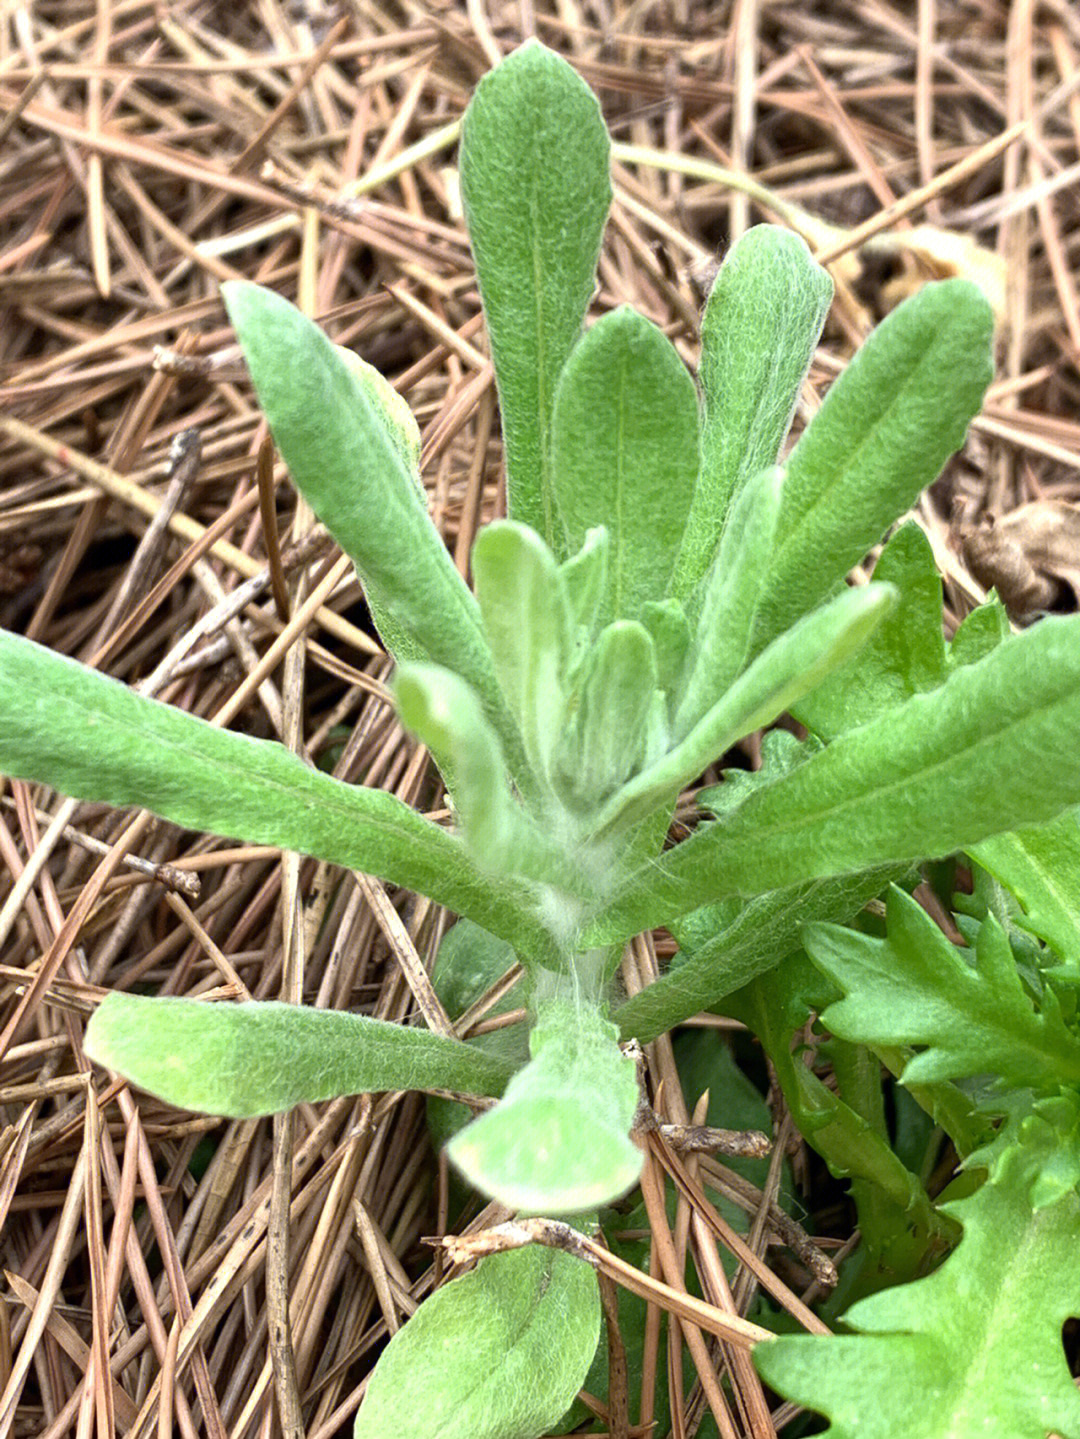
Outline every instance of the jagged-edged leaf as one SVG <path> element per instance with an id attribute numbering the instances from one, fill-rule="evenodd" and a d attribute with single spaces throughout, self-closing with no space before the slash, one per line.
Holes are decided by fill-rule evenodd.
<path id="1" fill-rule="evenodd" d="M 989 304 L 975 285 L 959 279 L 928 285 L 898 307 L 873 332 L 829 392 L 821 408 L 787 458 L 784 499 L 769 589 L 760 617 L 757 643 L 761 646 L 828 595 L 940 471 L 949 455 L 958 449 L 992 375 L 991 350 L 993 319 Z"/>
<path id="2" fill-rule="evenodd" d="M 416 1089 L 442 1089 L 491 1096 L 501 1094 L 514 1069 L 503 1059 L 441 1035 L 360 1015 L 271 1002 L 209 1003 L 174 997 L 157 998 L 110 993 L 93 1015 L 85 1035 L 85 1050 L 95 1061 L 125 1076 L 137 1086 L 181 1108 L 230 1117 L 262 1116 L 303 1104 L 355 1093 Z"/>
<path id="3" fill-rule="evenodd" d="M 1024 925 L 1051 947 L 1062 963 L 1052 972 L 1059 977 L 1080 979 L 1080 812 L 1071 810 L 1042 826 L 1020 828 L 973 845 L 970 854 L 1019 901 L 1024 911 Z"/>
<path id="4" fill-rule="evenodd" d="M 123 685 L 29 641 L 0 631 L 0 773 L 46 783 L 80 799 L 144 807 L 182 826 L 260 844 L 276 845 L 369 873 L 416 890 L 514 940 L 525 952 L 548 954 L 551 943 L 532 915 L 529 891 L 516 880 L 495 880 L 477 867 L 460 841 L 386 792 L 344 784 L 308 766 L 282 745 L 219 729 L 176 708 L 142 697 Z"/>
<path id="5" fill-rule="evenodd" d="M 551 551 L 531 528 L 511 521 L 496 521 L 482 530 L 473 549 L 473 569 L 477 596 L 500 685 L 523 738 L 525 752 L 536 777 L 550 777 L 552 756 L 564 710 L 564 681 L 572 651 L 571 619 L 563 580 Z"/>
<path id="6" fill-rule="evenodd" d="M 464 115 L 460 153 L 462 195 L 496 371 L 506 455 L 509 516 L 533 527 L 555 548 L 561 545 L 550 473 L 550 426 L 556 386 L 562 367 L 579 335 L 594 286 L 601 237 L 611 200 L 609 139 L 595 96 L 564 60 L 535 41 L 529 41 L 481 80 Z"/>
<path id="7" fill-rule="evenodd" d="M 1037 1209 L 1033 1200 L 1042 1166 L 1053 1165 L 1062 1140 L 1057 1135 L 1039 1158 L 1017 1145 L 1009 1149 L 993 1175 L 974 1195 L 945 1207 L 964 1227 L 962 1243 L 930 1277 L 862 1299 L 846 1313 L 845 1324 L 856 1333 L 833 1337 L 787 1336 L 758 1345 L 754 1360 L 766 1382 L 784 1396 L 826 1415 L 832 1422 L 825 1434 L 837 1439 L 968 1439 L 981 1434 L 1021 1439 L 1045 1439 L 1051 1432 L 1069 1439 L 1080 1433 L 1080 1401 L 1062 1347 L 1062 1325 L 1080 1311 L 1080 1275 L 1070 1261 L 1080 1221 L 1080 1199 L 1073 1187 Z"/>
<path id="8" fill-rule="evenodd" d="M 665 597 L 694 492 L 699 463 L 697 394 L 691 377 L 674 347 L 661 330 L 630 308 L 622 307 L 604 316 L 586 332 L 569 356 L 557 385 L 552 425 L 552 467 L 556 502 L 570 551 L 578 549 L 590 528 L 604 523 L 612 533 L 603 619 L 640 619 L 642 604 Z"/>
<path id="9" fill-rule="evenodd" d="M 712 565 L 731 498 L 750 476 L 776 463 L 832 298 L 833 286 L 829 274 L 814 262 L 805 243 L 792 232 L 762 224 L 752 228 L 729 251 L 715 281 L 703 315 L 700 378 L 704 394 L 701 474 L 678 561 L 672 593 L 686 602 Z"/>
<path id="10" fill-rule="evenodd" d="M 718 702 L 743 670 L 750 656 L 757 607 L 766 586 L 782 496 L 783 470 L 774 467 L 748 479 L 732 500 L 729 517 L 711 570 L 704 581 L 700 616 L 696 630 L 693 662 L 675 720 L 675 734 L 681 738 Z"/>
<path id="11" fill-rule="evenodd" d="M 607 795 L 635 769 L 643 755 L 647 728 L 657 684 L 656 664 L 651 636 L 641 623 L 623 620 L 605 626 L 586 662 L 576 712 L 562 733 L 555 764 L 565 788 L 579 804 L 591 806 Z"/>
<path id="12" fill-rule="evenodd" d="M 839 1036 L 866 1045 L 913 1045 L 921 1048 L 904 1069 L 903 1079 L 915 1083 L 990 1074 L 1004 1084 L 1052 1091 L 1063 1085 L 1080 1085 L 1080 1042 L 1066 1026 L 1049 990 L 1045 990 L 1041 1009 L 1037 1010 L 1023 988 L 1006 934 L 992 915 L 981 925 L 972 961 L 949 941 L 920 905 L 894 887 L 887 901 L 887 937 L 883 939 L 830 925 L 811 925 L 803 932 L 804 945 L 813 962 L 843 990 L 845 998 L 824 1011 L 823 1022 Z"/>
<path id="13" fill-rule="evenodd" d="M 589 1370 L 599 1337 L 600 1307 L 596 1278 L 588 1264 L 552 1248 L 529 1246 L 486 1257 L 475 1270 L 435 1291 L 395 1335 L 378 1360 L 356 1420 L 355 1439 L 526 1439 L 536 1439 L 549 1430 L 567 1409 Z"/>
<path id="14" fill-rule="evenodd" d="M 861 651 L 792 708 L 802 723 L 827 740 L 870 720 L 914 695 L 935 688 L 944 681 L 947 671 L 946 647 L 943 634 L 941 581 L 928 540 L 916 523 L 908 522 L 890 539 L 875 566 L 873 580 L 892 583 L 900 594 L 896 609 L 888 616 Z"/>
<path id="15" fill-rule="evenodd" d="M 590 1210 L 621 1197 L 639 1177 L 643 1157 L 628 1136 L 639 1098 L 635 1066 L 617 1047 L 615 1027 L 591 1006 L 554 998 L 541 1003 L 530 1039 L 531 1061 L 510 1080 L 503 1101 L 457 1134 L 448 1147 L 449 1156 L 469 1181 L 486 1194 L 514 1208 L 557 1214 Z"/>
<path id="16" fill-rule="evenodd" d="M 1004 606 L 993 591 L 987 601 L 968 614 L 961 623 L 949 646 L 948 659 L 950 669 L 977 662 L 1011 635 L 1011 626 Z"/>
<path id="17" fill-rule="evenodd" d="M 997 646 L 979 662 L 957 668 L 938 689 L 914 698 L 844 735 L 784 777 L 754 793 L 720 823 L 706 826 L 627 881 L 624 894 L 583 938 L 586 943 L 605 942 L 661 924 L 708 903 L 733 895 L 745 896 L 831 874 L 849 873 L 895 862 L 943 856 L 1020 825 L 1043 822 L 1080 803 L 1080 749 L 1074 741 L 1080 726 L 1080 617 L 1052 617 Z"/>
<path id="18" fill-rule="evenodd" d="M 673 796 L 738 739 L 773 720 L 861 646 L 896 602 L 892 587 L 871 585 L 846 591 L 780 636 L 762 653 L 679 743 L 623 787 L 603 808 L 596 828 L 600 832 L 628 826 Z"/>

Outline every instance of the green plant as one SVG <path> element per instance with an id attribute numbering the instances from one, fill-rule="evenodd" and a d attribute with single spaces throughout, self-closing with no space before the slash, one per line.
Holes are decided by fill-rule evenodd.
<path id="1" fill-rule="evenodd" d="M 990 377 L 991 312 L 978 290 L 960 281 L 925 288 L 875 330 L 785 460 L 776 466 L 831 297 L 831 282 L 799 238 L 766 225 L 749 232 L 724 261 L 702 323 L 701 398 L 670 340 L 639 314 L 619 308 L 583 331 L 610 192 L 607 137 L 594 97 L 562 60 L 530 43 L 483 80 L 464 119 L 460 176 L 497 377 L 506 453 L 509 518 L 482 531 L 473 552 L 474 595 L 460 578 L 426 512 L 415 423 L 383 379 L 337 347 L 285 300 L 249 284 L 226 285 L 225 300 L 273 434 L 298 487 L 356 565 L 379 631 L 398 664 L 394 690 L 403 721 L 431 750 L 453 799 L 454 830 L 431 823 L 388 794 L 340 784 L 277 745 L 214 729 L 12 635 L 0 637 L 0 769 L 86 798 L 145 807 L 183 825 L 304 852 L 424 893 L 510 946 L 524 968 L 531 1057 L 523 1066 L 454 1038 L 321 1011 L 109 996 L 89 1025 L 87 1053 L 180 1106 L 245 1116 L 345 1092 L 416 1087 L 503 1098 L 450 1140 L 450 1157 L 480 1191 L 534 1212 L 588 1213 L 634 1185 L 641 1159 L 629 1136 L 639 1087 L 618 1039 L 649 1040 L 778 966 L 809 921 L 845 922 L 910 865 L 1055 816 L 1080 800 L 1080 755 L 1070 736 L 1080 716 L 1080 620 L 1053 620 L 1000 643 L 976 622 L 950 654 L 925 634 L 925 576 L 847 588 L 844 579 L 958 447 Z M 440 1289 L 386 1349 L 357 1420 L 357 1436 L 376 1435 L 391 1404 L 396 1434 L 430 1432 L 427 1407 L 411 1416 L 395 1374 L 411 1363 L 414 1395 L 440 1394 L 444 1434 L 532 1439 L 561 1415 L 589 1368 L 600 1327 L 596 1283 L 577 1259 L 546 1252 L 492 1256 L 475 1275 Z M 794 708 L 817 736 L 786 754 L 682 843 L 663 849 L 677 795 L 737 740 Z M 612 984 L 625 941 L 655 925 L 685 926 L 683 961 L 644 992 L 618 1003 Z M 846 722 L 814 721 L 823 691 Z M 463 1305 L 478 1342 L 459 1345 Z"/>

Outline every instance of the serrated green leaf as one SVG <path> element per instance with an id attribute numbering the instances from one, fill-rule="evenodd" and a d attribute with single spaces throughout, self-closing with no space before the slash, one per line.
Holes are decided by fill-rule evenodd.
<path id="1" fill-rule="evenodd" d="M 782 498 L 783 470 L 775 467 L 748 479 L 732 500 L 729 516 L 713 565 L 704 582 L 700 618 L 696 629 L 693 661 L 674 723 L 675 734 L 681 738 L 716 704 L 743 671 L 750 656 L 757 608 L 766 585 Z"/>
<path id="2" fill-rule="evenodd" d="M 551 778 L 552 757 L 564 711 L 564 682 L 572 652 L 570 614 L 562 577 L 550 550 L 532 529 L 512 521 L 496 521 L 482 530 L 474 546 L 472 563 L 477 596 L 500 685 L 523 738 L 525 753 L 536 777 Z"/>
<path id="3" fill-rule="evenodd" d="M 777 461 L 832 298 L 833 286 L 828 273 L 814 262 L 804 241 L 793 233 L 767 224 L 751 228 L 729 251 L 715 281 L 703 315 L 700 378 L 704 394 L 701 473 L 671 589 L 675 597 L 687 602 L 713 563 L 730 501 L 744 481 Z"/>
<path id="4" fill-rule="evenodd" d="M 798 719 L 818 735 L 828 740 L 871 719 L 911 697 L 941 685 L 947 674 L 946 650 L 943 633 L 941 581 L 929 542 L 917 524 L 909 521 L 888 542 L 874 570 L 873 580 L 892 583 L 900 594 L 896 609 L 889 615 L 861 651 L 792 708 Z"/>
<path id="5" fill-rule="evenodd" d="M 665 923 L 702 905 L 733 895 L 747 896 L 814 878 L 948 854 L 1018 826 L 1045 821 L 1080 802 L 1080 750 L 1074 740 L 1080 728 L 1080 617 L 1052 617 L 1003 643 L 978 662 L 955 670 L 943 685 L 840 737 L 789 775 L 755 793 L 719 824 L 701 827 L 693 836 L 626 881 L 624 894 L 583 938 L 585 943 L 603 943 Z"/>
<path id="6" fill-rule="evenodd" d="M 393 1337 L 377 1363 L 356 1420 L 354 1439 L 539 1439 L 567 1409 L 588 1372 L 599 1336 L 600 1306 L 595 1274 L 584 1262 L 554 1249 L 529 1246 L 488 1257 L 474 1271 L 439 1288 Z"/>
<path id="7" fill-rule="evenodd" d="M 828 925 L 808 925 L 802 937 L 811 960 L 843 990 L 845 998 L 824 1011 L 823 1022 L 838 1035 L 861 1044 L 926 1046 L 905 1067 L 903 1078 L 913 1084 L 990 1074 L 1003 1084 L 1046 1091 L 1080 1083 L 1080 1042 L 1065 1026 L 1057 1009 L 1047 1005 L 1037 1012 L 1023 989 L 1005 933 L 991 915 L 981 926 L 972 965 L 917 903 L 894 886 L 887 901 L 887 937 L 883 939 Z"/>
<path id="8" fill-rule="evenodd" d="M 494 880 L 474 864 L 462 842 L 386 792 L 345 784 L 309 767 L 282 745 L 219 729 L 180 710 L 143 697 L 123 685 L 22 638 L 0 631 L 0 773 L 50 784 L 80 799 L 144 807 L 184 827 L 293 850 L 404 885 L 476 920 L 534 957 L 551 955 L 551 941 L 535 917 L 533 893 L 518 880 Z"/>
<path id="9" fill-rule="evenodd" d="M 761 646 L 822 600 L 880 539 L 887 526 L 912 505 L 918 494 L 936 478 L 947 458 L 962 444 L 968 422 L 977 413 L 991 376 L 992 312 L 981 292 L 969 281 L 951 280 L 928 285 L 903 303 L 877 327 L 830 390 L 822 407 L 787 458 L 783 505 L 769 590 L 760 615 L 757 642 Z"/>
<path id="10" fill-rule="evenodd" d="M 640 619 L 643 603 L 664 598 L 694 493 L 699 464 L 697 395 L 692 378 L 671 342 L 654 324 L 624 306 L 604 316 L 588 330 L 569 355 L 557 385 L 552 423 L 552 460 L 555 500 L 570 551 L 578 549 L 590 529 L 604 523 L 612 533 L 605 599 L 601 609 L 602 619 Z"/>
<path id="11" fill-rule="evenodd" d="M 640 623 L 623 620 L 605 626 L 587 660 L 576 713 L 561 735 L 554 765 L 565 791 L 576 804 L 589 809 L 625 780 L 642 759 L 657 681 L 655 657 L 649 632 Z"/>
<path id="12" fill-rule="evenodd" d="M 615 1028 L 594 1008 L 558 998 L 541 1003 L 530 1039 L 531 1062 L 510 1081 L 503 1101 L 456 1135 L 446 1151 L 454 1163 L 476 1188 L 511 1207 L 541 1213 L 570 1213 L 590 1210 L 621 1197 L 640 1175 L 642 1155 L 629 1138 L 629 1129 L 639 1100 L 635 1065 L 618 1050 Z"/>
<path id="13" fill-rule="evenodd" d="M 347 1094 L 414 1089 L 442 1089 L 492 1096 L 500 1094 L 513 1073 L 512 1064 L 445 1036 L 360 1015 L 271 1002 L 212 1004 L 189 999 L 141 997 L 117 992 L 109 995 L 92 1016 L 85 1035 L 85 1051 L 95 1061 L 127 1077 L 135 1085 L 180 1108 L 229 1117 L 252 1117 Z"/>
<path id="14" fill-rule="evenodd" d="M 977 662 L 1011 635 L 1011 627 L 1006 610 L 993 591 L 987 601 L 968 614 L 961 623 L 949 646 L 948 659 L 950 669 Z"/>
<path id="15" fill-rule="evenodd" d="M 672 797 L 739 738 L 770 722 L 863 644 L 896 602 L 892 587 L 871 585 L 847 590 L 774 641 L 735 682 L 681 742 L 668 751 L 656 764 L 640 773 L 611 798 L 597 820 L 596 833 L 627 827 Z"/>
<path id="16" fill-rule="evenodd" d="M 1062 1325 L 1080 1310 L 1080 1286 L 1075 1265 L 1069 1262 L 1080 1222 L 1080 1199 L 1073 1187 L 1050 1204 L 1035 1209 L 1029 1195 L 1037 1189 L 1039 1169 L 1021 1149 L 1012 1148 L 990 1180 L 972 1196 L 946 1207 L 965 1226 L 962 1244 L 932 1276 L 861 1300 L 843 1318 L 854 1334 L 832 1337 L 786 1336 L 755 1347 L 754 1360 L 766 1382 L 784 1396 L 826 1415 L 832 1422 L 825 1435 L 837 1439 L 967 1439 L 984 1434 L 1019 1439 L 1045 1439 L 1050 1432 L 1071 1439 L 1080 1434 L 1080 1401 L 1062 1347 Z M 1042 1162 L 1053 1163 L 1053 1147 Z"/>
<path id="17" fill-rule="evenodd" d="M 550 472 L 550 424 L 559 373 L 580 333 L 593 290 L 601 237 L 611 199 L 609 138 L 594 95 L 564 60 L 535 41 L 529 41 L 481 80 L 464 115 L 460 153 L 461 190 L 495 366 L 506 451 L 509 516 L 532 527 L 554 547 L 560 544 Z"/>
<path id="18" fill-rule="evenodd" d="M 970 854 L 1019 901 L 1024 911 L 1023 925 L 1053 948 L 1062 965 L 1051 972 L 1061 978 L 1080 978 L 1080 811 L 1069 811 L 1043 826 L 1019 828 L 971 847 Z"/>

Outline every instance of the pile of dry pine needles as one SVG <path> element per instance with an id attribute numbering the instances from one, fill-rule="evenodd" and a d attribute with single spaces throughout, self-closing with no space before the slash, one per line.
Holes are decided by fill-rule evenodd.
<path id="1" fill-rule="evenodd" d="M 627 301 L 663 326 L 693 366 L 702 286 L 721 249 L 754 219 L 777 219 L 802 231 L 837 275 L 838 298 L 805 394 L 804 418 L 876 317 L 927 276 L 969 273 L 994 295 L 1000 318 L 999 374 L 963 454 L 916 511 L 942 566 L 953 624 L 997 582 L 1018 619 L 1044 608 L 1076 608 L 1080 445 L 1080 13 L 1065 0 L 830 0 L 807 8 L 756 0 L 478 0 L 212 3 L 208 0 L 43 0 L 0 15 L 0 622 L 189 709 L 296 746 L 346 777 L 437 808 L 427 757 L 403 734 L 386 699 L 387 662 L 369 633 L 355 580 L 274 463 L 218 294 L 219 281 L 240 275 L 282 291 L 391 378 L 419 418 L 432 513 L 463 570 L 477 529 L 503 502 L 495 393 L 457 191 L 453 126 L 482 73 L 532 32 L 567 55 L 597 92 L 619 149 L 595 314 Z M 0 798 L 0 1435 L 331 1436 L 348 1432 L 373 1357 L 445 1271 L 420 1236 L 488 1223 L 492 1214 L 451 1214 L 417 1095 L 365 1096 L 298 1111 L 293 1121 L 224 1122 L 181 1114 L 91 1070 L 79 1046 L 87 1016 L 107 989 L 288 999 L 405 1019 L 415 1006 L 409 977 L 430 963 L 447 919 L 430 904 L 357 876 L 8 782 Z M 718 1259 L 715 1211 L 676 1149 L 658 1140 L 645 1177 L 657 1216 L 651 1273 L 680 1285 L 688 1247 L 705 1299 L 654 1362 L 676 1364 L 684 1341 L 701 1376 L 654 1432 L 687 1435 L 710 1406 L 724 1435 L 774 1436 L 791 1414 L 771 1409 L 744 1351 L 708 1339 L 708 1310 L 743 1311 L 760 1283 L 808 1325 L 820 1251 L 776 1214 L 782 1141 L 763 1191 L 751 1193 L 741 1274 L 729 1288 Z M 669 1041 L 649 1055 L 665 1121 L 688 1121 Z M 648 1415 L 616 1383 L 599 1427 L 626 1436 Z M 627 962 L 647 973 L 665 953 L 663 936 L 637 944 Z M 681 1198 L 669 1231 L 660 1195 L 675 1178 Z M 810 1230 L 822 1217 L 813 1183 L 801 1194 Z"/>

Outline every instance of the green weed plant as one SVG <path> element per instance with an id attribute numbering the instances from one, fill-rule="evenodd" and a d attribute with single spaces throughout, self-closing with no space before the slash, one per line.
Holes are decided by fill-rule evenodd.
<path id="1" fill-rule="evenodd" d="M 379 632 L 397 664 L 393 690 L 403 723 L 431 750 L 452 801 L 453 825 L 434 824 L 391 794 L 337 782 L 277 744 L 213 728 L 14 635 L 0 636 L 0 769 L 89 800 L 144 807 L 182 826 L 301 852 L 424 894 L 460 916 L 454 949 L 481 989 L 516 959 L 530 1019 L 528 1055 L 368 1017 L 271 1003 L 229 1004 L 111 994 L 87 1027 L 88 1054 L 184 1109 L 247 1117 L 348 1093 L 414 1088 L 499 1099 L 448 1140 L 453 1165 L 481 1193 L 530 1213 L 590 1216 L 634 1187 L 642 1157 L 630 1134 L 640 1091 L 624 1041 L 649 1042 L 705 1007 L 744 1017 L 770 1054 L 797 1122 L 857 1195 L 867 1257 L 842 1338 L 780 1337 L 757 1347 L 761 1371 L 776 1389 L 831 1417 L 831 1436 L 1080 1436 L 1080 1403 L 1065 1365 L 1060 1325 L 1080 1308 L 1080 1280 L 1069 1256 L 1080 1216 L 1079 930 L 1080 618 L 1052 618 L 1013 636 L 994 602 L 971 615 L 949 646 L 942 640 L 940 583 L 924 536 L 909 524 L 890 539 L 869 585 L 849 588 L 844 578 L 911 505 L 961 443 L 991 376 L 992 316 L 979 290 L 960 280 L 924 287 L 874 330 L 784 459 L 786 433 L 832 297 L 831 280 L 793 233 L 753 228 L 727 254 L 703 313 L 700 391 L 665 333 L 628 307 L 585 323 L 611 191 L 608 136 L 592 93 L 561 58 L 529 43 L 482 80 L 462 124 L 460 178 L 499 391 L 510 516 L 480 532 L 469 590 L 426 513 L 416 424 L 388 384 L 273 292 L 235 281 L 223 293 L 259 399 L 295 484 L 355 564 Z M 601 1314 L 594 1272 L 568 1253 L 531 1248 L 496 1255 L 435 1293 L 385 1348 L 357 1418 L 356 1438 L 534 1439 L 561 1418 L 595 1359 Z M 664 848 L 677 797 L 732 745 L 787 712 L 803 721 L 810 738 L 772 737 L 760 773 L 733 777 L 701 798 L 708 815 L 682 843 Z M 916 864 L 964 851 L 979 877 L 964 949 L 952 945 L 907 895 Z M 627 941 L 668 925 L 682 946 L 667 974 L 627 999 L 612 984 Z M 948 1135 L 967 1167 L 961 1197 L 934 1202 L 923 1171 L 931 1133 Z M 811 1013 L 822 1013 L 840 1088 L 827 1088 L 791 1044 Z M 891 1137 L 883 1116 L 882 1067 L 901 1080 L 908 1148 Z M 882 932 L 851 921 L 891 883 Z"/>

